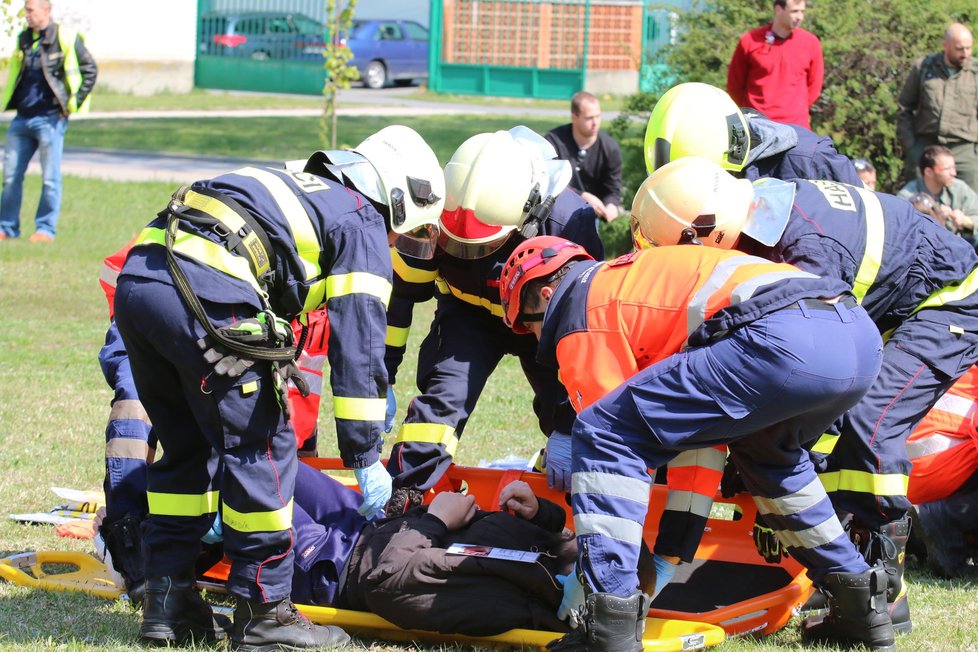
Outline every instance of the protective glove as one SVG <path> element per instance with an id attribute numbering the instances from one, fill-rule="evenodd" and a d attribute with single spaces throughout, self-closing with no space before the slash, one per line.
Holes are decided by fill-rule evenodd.
<path id="1" fill-rule="evenodd" d="M 653 561 L 655 568 L 655 588 L 652 596 L 653 601 L 658 595 L 673 578 L 679 565 L 673 563 L 661 556 L 657 555 L 653 555 Z"/>
<path id="2" fill-rule="evenodd" d="M 207 533 L 201 537 L 201 541 L 208 544 L 215 544 L 223 541 L 223 526 L 220 512 L 217 512 L 213 523 Z"/>
<path id="3" fill-rule="evenodd" d="M 758 553 L 767 563 L 776 564 L 781 562 L 782 558 L 790 556 L 787 550 L 780 542 L 775 531 L 764 523 L 759 513 L 755 519 L 753 527 L 753 534 L 755 547 Z"/>
<path id="4" fill-rule="evenodd" d="M 355 476 L 363 495 L 363 502 L 358 510 L 360 514 L 366 516 L 368 520 L 384 517 L 384 507 L 390 499 L 392 492 L 392 479 L 383 464 L 378 460 L 369 467 L 354 469 Z"/>
<path id="5" fill-rule="evenodd" d="M 544 465 L 547 475 L 548 486 L 557 490 L 567 492 L 571 490 L 571 436 L 555 432 L 549 436 L 546 447 Z"/>
<path id="6" fill-rule="evenodd" d="M 572 629 L 576 629 L 581 624 L 585 605 L 586 593 L 580 576 L 576 571 L 566 575 L 555 575 L 556 579 L 563 587 L 563 596 L 556 615 L 561 620 L 566 620 Z"/>
<path id="7" fill-rule="evenodd" d="M 397 408 L 396 398 L 392 386 L 388 386 L 387 391 L 385 423 L 385 432 L 390 433 L 394 425 Z"/>
<path id="8" fill-rule="evenodd" d="M 221 328 L 220 332 L 225 336 L 240 343 L 258 346 L 266 346 L 270 348 L 289 347 L 293 342 L 294 334 L 289 322 L 279 318 L 269 311 L 261 311 L 256 317 L 235 321 Z"/>

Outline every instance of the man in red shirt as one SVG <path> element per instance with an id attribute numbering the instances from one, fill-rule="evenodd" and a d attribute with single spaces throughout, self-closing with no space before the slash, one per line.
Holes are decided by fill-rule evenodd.
<path id="1" fill-rule="evenodd" d="M 814 34 L 800 28 L 806 7 L 806 0 L 774 0 L 774 18 L 771 23 L 749 31 L 742 35 L 733 54 L 728 71 L 727 90 L 738 106 L 755 108 L 772 120 L 810 128 L 809 108 L 820 95 L 823 81 L 823 57 L 820 42 Z"/>

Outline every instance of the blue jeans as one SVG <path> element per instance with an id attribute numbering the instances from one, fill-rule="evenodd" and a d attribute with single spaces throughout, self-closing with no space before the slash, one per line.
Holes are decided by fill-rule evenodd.
<path id="1" fill-rule="evenodd" d="M 35 231 L 54 237 L 60 210 L 62 189 L 61 166 L 64 140 L 68 119 L 59 112 L 52 112 L 44 115 L 27 118 L 17 115 L 9 126 L 4 147 L 2 196 L 0 196 L 0 230 L 10 238 L 20 237 L 20 211 L 22 202 L 24 174 L 34 153 L 39 150 L 40 165 L 42 169 L 43 185 L 35 220 Z"/>

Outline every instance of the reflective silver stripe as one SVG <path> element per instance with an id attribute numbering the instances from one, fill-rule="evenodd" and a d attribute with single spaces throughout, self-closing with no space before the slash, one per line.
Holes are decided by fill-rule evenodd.
<path id="1" fill-rule="evenodd" d="M 574 518 L 575 531 L 578 537 L 593 534 L 603 535 L 633 545 L 640 545 L 642 541 L 643 526 L 635 521 L 605 514 L 576 514 Z"/>
<path id="2" fill-rule="evenodd" d="M 777 498 L 767 498 L 754 496 L 754 501 L 760 514 L 775 514 L 785 516 L 796 514 L 815 505 L 827 497 L 826 491 L 819 479 L 815 479 L 808 485 L 793 493 Z"/>
<path id="3" fill-rule="evenodd" d="M 105 449 L 105 457 L 116 459 L 132 459 L 146 461 L 150 450 L 147 442 L 143 440 L 116 437 L 108 440 Z"/>
<path id="4" fill-rule="evenodd" d="M 712 507 L 713 501 L 712 497 L 708 497 L 692 491 L 682 491 L 669 489 L 665 509 L 671 511 L 692 513 L 698 516 L 708 517 Z"/>
<path id="5" fill-rule="evenodd" d="M 978 405 L 974 399 L 945 393 L 934 405 L 934 409 L 936 409 L 963 417 L 969 417 L 973 415 Z"/>
<path id="6" fill-rule="evenodd" d="M 299 369 L 307 383 L 310 394 L 321 396 L 323 385 L 323 376 L 320 374 L 303 370 Z"/>
<path id="7" fill-rule="evenodd" d="M 647 504 L 650 490 L 650 483 L 645 481 L 620 475 L 600 472 L 574 472 L 572 476 L 572 493 L 577 494 L 601 494 Z"/>
<path id="8" fill-rule="evenodd" d="M 830 543 L 844 534 L 843 527 L 837 518 L 833 515 L 819 524 L 801 531 L 779 530 L 775 531 L 782 544 L 791 547 L 797 547 L 810 549 Z"/>
<path id="9" fill-rule="evenodd" d="M 725 464 L 726 456 L 725 452 L 712 447 L 708 448 L 694 449 L 680 452 L 674 459 L 668 462 L 668 468 L 673 469 L 693 467 L 722 471 Z"/>
<path id="10" fill-rule="evenodd" d="M 324 354 L 311 355 L 303 349 L 297 362 L 300 369 L 317 371 L 321 373 L 323 370 L 328 356 Z"/>
<path id="11" fill-rule="evenodd" d="M 707 318 L 706 311 L 710 300 L 719 289 L 724 286 L 740 266 L 761 264 L 770 265 L 770 261 L 754 256 L 735 256 L 726 259 L 717 264 L 704 285 L 691 297 L 687 310 L 687 335 L 691 335 Z M 747 280 L 736 287 L 730 297 L 731 304 L 742 302 L 750 298 L 758 288 L 775 283 L 788 278 L 817 278 L 813 274 L 798 270 L 765 273 Z"/>
<path id="12" fill-rule="evenodd" d="M 914 459 L 929 455 L 940 453 L 961 445 L 970 441 L 962 438 L 949 437 L 940 433 L 936 433 L 929 436 L 907 442 L 906 447 L 908 458 Z"/>
<path id="13" fill-rule="evenodd" d="M 107 286 L 115 288 L 117 285 L 117 279 L 120 272 L 112 268 L 107 265 L 103 265 L 99 278 L 99 280 Z"/>
<path id="14" fill-rule="evenodd" d="M 131 399 L 126 400 L 120 400 L 113 403 L 110 411 L 109 420 L 140 420 L 150 425 L 150 420 L 142 404 L 139 400 Z"/>

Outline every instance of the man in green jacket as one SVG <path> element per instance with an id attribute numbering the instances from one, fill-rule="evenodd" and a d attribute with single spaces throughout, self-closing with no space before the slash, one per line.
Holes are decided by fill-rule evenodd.
<path id="1" fill-rule="evenodd" d="M 24 174 L 35 151 L 39 151 L 43 182 L 40 200 L 35 218 L 35 231 L 30 238 L 31 242 L 50 242 L 54 239 L 60 210 L 62 186 L 60 168 L 68 116 L 87 109 L 87 99 L 96 82 L 97 67 L 79 32 L 52 22 L 50 0 L 26 0 L 24 10 L 27 26 L 18 36 L 17 47 L 11 59 L 9 73 L 2 103 L 3 110 L 15 109 L 18 113 L 8 128 L 4 149 L 2 196 L 0 200 L 0 241 L 19 237 Z"/>
<path id="2" fill-rule="evenodd" d="M 978 193 L 957 177 L 956 162 L 951 150 L 941 145 L 931 145 L 924 149 L 918 164 L 920 176 L 910 181 L 898 192 L 898 196 L 913 201 L 910 197 L 922 193 L 934 199 L 933 217 L 939 222 L 945 224 L 948 229 L 966 238 L 974 244 L 978 244 L 978 231 L 975 227 L 978 220 Z"/>
<path id="3" fill-rule="evenodd" d="M 898 97 L 897 135 L 904 149 L 906 177 L 917 176 L 916 166 L 924 148 L 933 144 L 945 145 L 951 150 L 958 166 L 958 177 L 973 189 L 978 189 L 978 61 L 972 55 L 973 40 L 970 30 L 961 23 L 952 23 L 945 31 L 942 52 L 931 54 L 915 61 Z"/>

